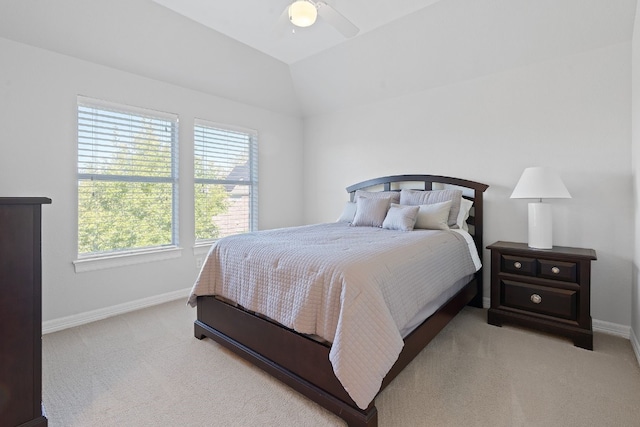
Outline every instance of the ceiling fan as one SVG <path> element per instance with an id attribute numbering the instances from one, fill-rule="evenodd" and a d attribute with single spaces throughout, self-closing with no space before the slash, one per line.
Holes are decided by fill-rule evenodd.
<path id="1" fill-rule="evenodd" d="M 281 16 L 280 22 L 286 19 L 292 24 L 298 27 L 308 27 L 314 24 L 318 16 L 334 27 L 347 38 L 353 37 L 359 32 L 359 28 L 350 21 L 329 4 L 324 1 L 302 0 L 295 0 L 287 6 Z"/>

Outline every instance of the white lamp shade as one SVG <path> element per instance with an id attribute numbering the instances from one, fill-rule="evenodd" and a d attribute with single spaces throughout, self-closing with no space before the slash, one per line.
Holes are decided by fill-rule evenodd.
<path id="1" fill-rule="evenodd" d="M 295 25 L 299 27 L 306 27 L 310 26 L 314 24 L 317 18 L 317 9 L 313 4 L 306 0 L 297 0 L 289 6 L 288 12 L 290 21 Z"/>
<path id="2" fill-rule="evenodd" d="M 529 167 L 524 170 L 519 180 L 510 197 L 513 198 L 530 198 L 534 199 L 553 198 L 571 198 L 571 196 L 559 175 L 554 171 L 548 168 L 542 167 Z"/>

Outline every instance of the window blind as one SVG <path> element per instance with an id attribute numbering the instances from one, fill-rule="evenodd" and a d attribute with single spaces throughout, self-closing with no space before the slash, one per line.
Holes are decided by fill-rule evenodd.
<path id="1" fill-rule="evenodd" d="M 78 97 L 78 104 L 78 251 L 79 255 L 93 255 L 105 252 L 128 250 L 168 245 L 177 245 L 177 192 L 178 174 L 177 115 Z"/>
<path id="2" fill-rule="evenodd" d="M 257 229 L 257 189 L 258 185 L 257 174 L 257 132 L 251 130 L 213 123 L 198 119 L 194 122 L 194 167 L 196 240 L 210 240 Z"/>

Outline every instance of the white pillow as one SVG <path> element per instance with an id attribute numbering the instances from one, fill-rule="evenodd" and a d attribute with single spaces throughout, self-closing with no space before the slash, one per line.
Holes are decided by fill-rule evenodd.
<path id="1" fill-rule="evenodd" d="M 473 206 L 473 202 L 462 197 L 460 209 L 457 220 L 457 224 L 459 228 L 465 230 L 463 231 L 468 231 L 468 227 L 467 220 L 469 216 L 471 207 Z"/>
<path id="2" fill-rule="evenodd" d="M 453 202 L 449 200 L 444 202 L 424 205 L 419 205 L 419 210 L 414 228 L 419 229 L 428 229 L 445 230 L 449 229 L 448 223 L 449 213 Z"/>
<path id="3" fill-rule="evenodd" d="M 382 228 L 394 230 L 410 231 L 413 230 L 417 217 L 419 209 L 419 206 L 412 206 L 395 204 L 391 204 L 383 223 Z"/>
<path id="4" fill-rule="evenodd" d="M 390 205 L 390 202 L 388 198 L 374 198 L 358 197 L 356 200 L 356 210 L 352 225 L 355 226 L 366 226 L 381 227 L 383 223 Z"/>
<path id="5" fill-rule="evenodd" d="M 400 204 L 407 205 L 418 205 L 431 204 L 443 202 L 450 200 L 452 202 L 449 213 L 448 222 L 448 226 L 452 228 L 458 228 L 457 223 L 457 219 L 460 207 L 462 196 L 462 190 L 456 189 L 433 190 L 429 191 L 402 189 L 400 193 Z"/>
<path id="6" fill-rule="evenodd" d="M 349 222 L 349 223 L 353 222 L 356 210 L 356 204 L 355 202 L 351 202 L 347 201 L 341 214 L 337 221 L 338 222 Z"/>

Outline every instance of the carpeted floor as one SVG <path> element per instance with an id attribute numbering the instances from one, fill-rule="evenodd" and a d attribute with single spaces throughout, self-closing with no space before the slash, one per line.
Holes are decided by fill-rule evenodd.
<path id="1" fill-rule="evenodd" d="M 345 426 L 343 421 L 208 339 L 201 341 L 193 337 L 195 310 L 185 306 L 185 300 L 170 303 L 43 336 L 43 397 L 50 427 L 100 426 Z M 640 426 L 640 369 L 628 340 L 596 333 L 593 352 L 577 348 L 565 339 L 513 327 L 496 327 L 486 324 L 486 310 L 465 308 L 377 399 L 380 426 L 506 426 Z"/>

